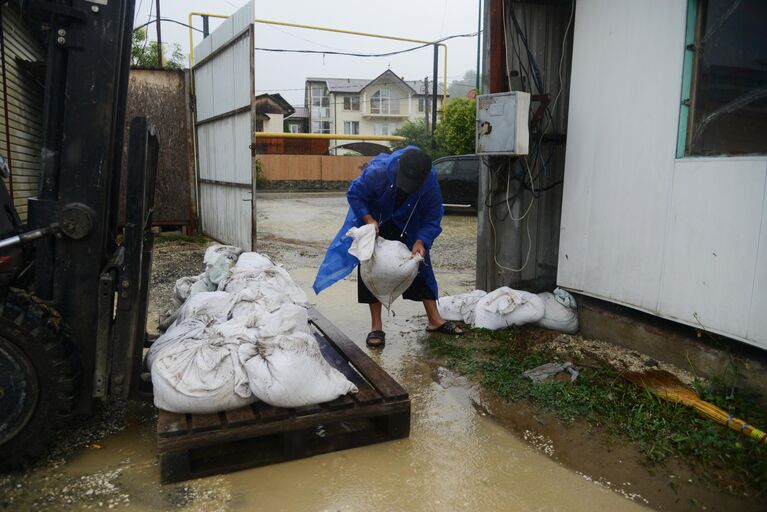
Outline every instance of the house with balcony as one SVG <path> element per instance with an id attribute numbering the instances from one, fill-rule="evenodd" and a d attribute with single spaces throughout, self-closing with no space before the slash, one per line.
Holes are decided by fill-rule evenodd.
<path id="1" fill-rule="evenodd" d="M 374 79 L 328 78 L 306 78 L 306 104 L 309 109 L 309 126 L 311 133 L 339 133 L 355 135 L 391 135 L 407 121 L 426 120 L 427 110 L 431 111 L 431 83 L 427 92 L 424 80 L 407 81 L 388 69 Z M 331 141 L 331 152 L 336 153 L 348 144 L 352 144 L 356 141 L 339 139 Z M 438 113 L 443 107 L 443 88 L 441 83 L 438 87 Z M 389 146 L 390 142 L 379 142 L 383 146 Z"/>

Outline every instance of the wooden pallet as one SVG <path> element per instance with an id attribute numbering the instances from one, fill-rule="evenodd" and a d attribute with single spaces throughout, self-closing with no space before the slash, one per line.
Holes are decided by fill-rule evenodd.
<path id="1" fill-rule="evenodd" d="M 310 322 L 325 358 L 359 388 L 359 392 L 327 403 L 292 409 L 272 407 L 260 402 L 236 410 L 213 414 L 182 415 L 159 410 L 157 432 L 162 484 L 255 467 L 407 437 L 410 429 L 410 401 L 407 391 L 365 354 L 359 347 L 318 312 L 310 309 Z"/>

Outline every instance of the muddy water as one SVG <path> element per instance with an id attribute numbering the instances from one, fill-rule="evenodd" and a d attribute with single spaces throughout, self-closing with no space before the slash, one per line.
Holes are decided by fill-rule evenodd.
<path id="1" fill-rule="evenodd" d="M 221 510 L 311 511 L 402 510 L 412 511 L 453 510 L 569 510 L 642 510 L 642 506 L 587 480 L 551 459 L 551 446 L 545 439 L 531 447 L 485 414 L 478 391 L 446 370 L 435 372 L 423 359 L 422 345 L 424 322 L 421 305 L 399 299 L 384 322 L 388 337 L 386 349 L 371 356 L 409 390 L 412 402 L 412 430 L 408 439 L 174 485 L 160 486 L 150 409 L 144 407 L 128 416 L 144 420 L 88 446 L 68 462 L 44 467 L 12 484 L 13 502 L 0 498 L 0 509 L 77 510 L 107 509 L 216 511 Z M 360 345 L 369 329 L 367 307 L 356 304 L 356 283 L 349 277 L 317 297 L 309 290 L 320 255 L 341 222 L 345 202 L 337 196 L 304 197 L 296 200 L 284 196 L 261 200 L 259 225 L 264 251 L 285 262 L 294 278 L 304 287 L 322 312 Z M 451 217 L 445 220 L 445 233 L 434 249 L 440 287 L 454 293 L 472 288 L 474 271 L 460 262 L 473 259 L 474 217 Z"/>

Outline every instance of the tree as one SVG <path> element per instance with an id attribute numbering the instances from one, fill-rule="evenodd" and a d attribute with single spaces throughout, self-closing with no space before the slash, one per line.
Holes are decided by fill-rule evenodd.
<path id="1" fill-rule="evenodd" d="M 451 99 L 460 98 L 465 98 L 470 91 L 476 88 L 476 72 L 473 70 L 469 70 L 464 73 L 463 79 L 451 81 L 448 87 L 448 93 Z"/>
<path id="2" fill-rule="evenodd" d="M 157 59 L 157 42 L 147 40 L 147 33 L 145 27 L 134 31 L 132 35 L 131 65 L 139 67 L 155 68 L 159 67 Z M 163 46 L 163 67 L 171 69 L 182 69 L 184 57 L 178 44 L 169 44 L 165 43 Z"/>
<path id="3" fill-rule="evenodd" d="M 452 155 L 469 154 L 475 153 L 475 130 L 476 102 L 463 98 L 454 98 L 449 102 L 445 111 L 444 118 L 437 126 L 436 133 L 436 139 L 439 146 Z"/>
<path id="4" fill-rule="evenodd" d="M 420 148 L 434 159 L 439 158 L 448 154 L 443 148 L 437 145 L 436 149 L 432 147 L 432 137 L 423 120 L 419 120 L 415 122 L 407 121 L 393 133 L 393 135 L 405 137 L 406 141 L 396 141 L 392 143 L 393 150 L 400 149 L 410 145 L 416 146 Z"/>

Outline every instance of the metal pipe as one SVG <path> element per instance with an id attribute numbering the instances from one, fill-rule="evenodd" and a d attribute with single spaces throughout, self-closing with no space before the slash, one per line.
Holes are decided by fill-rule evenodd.
<path id="1" fill-rule="evenodd" d="M 398 136 L 368 135 L 359 135 L 332 133 L 328 134 L 298 133 L 268 132 L 257 132 L 257 136 L 263 138 L 305 139 L 311 139 L 334 140 L 332 139 L 349 140 L 376 141 L 405 141 L 406 137 Z"/>
<path id="2" fill-rule="evenodd" d="M 267 24 L 322 31 L 376 38 L 425 44 L 435 44 L 443 48 L 444 52 L 444 57 L 443 104 L 443 108 L 446 103 L 447 87 L 447 45 L 444 43 L 437 43 L 430 41 L 371 33 L 326 27 L 262 19 L 254 19 L 253 23 Z M 230 16 L 201 12 L 190 12 L 188 16 L 190 53 L 189 54 L 189 64 L 191 69 L 194 62 L 192 16 L 206 16 L 226 19 Z"/>
<path id="3" fill-rule="evenodd" d="M 438 99 L 437 101 L 438 91 L 438 68 L 439 48 L 435 43 L 434 48 L 433 70 L 434 78 L 433 82 L 432 107 L 433 107 L 432 114 L 432 125 L 431 129 L 432 133 L 432 148 L 436 148 L 436 141 L 434 137 L 436 131 L 437 111 Z M 443 109 L 446 107 L 443 103 Z"/>
<path id="4" fill-rule="evenodd" d="M 480 64 L 481 42 L 481 34 L 482 6 L 482 0 L 478 0 L 478 5 L 477 44 L 477 54 L 476 77 L 476 83 L 475 85 L 477 95 L 480 93 L 480 79 L 481 71 Z"/>
<path id="5" fill-rule="evenodd" d="M 156 21 L 157 43 L 157 50 L 158 64 L 158 68 L 162 69 L 163 65 L 163 52 L 162 48 L 161 25 L 160 0 L 156 0 Z"/>

